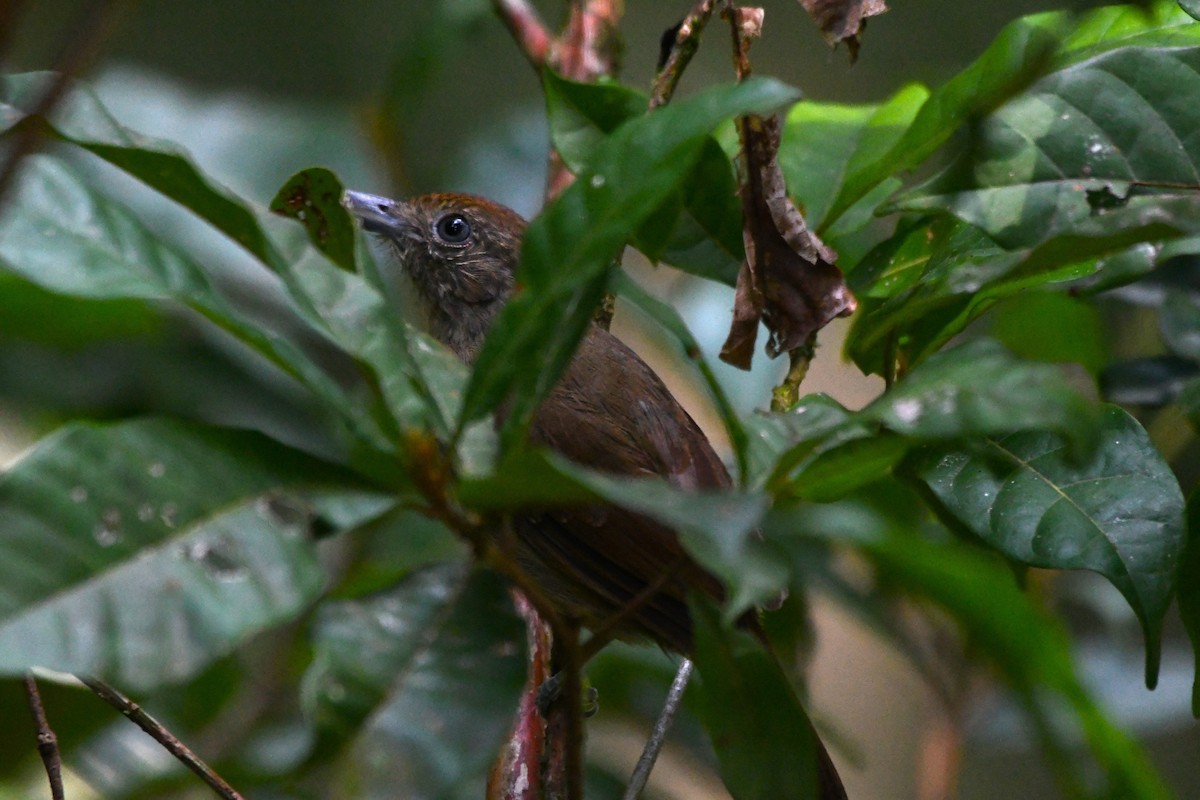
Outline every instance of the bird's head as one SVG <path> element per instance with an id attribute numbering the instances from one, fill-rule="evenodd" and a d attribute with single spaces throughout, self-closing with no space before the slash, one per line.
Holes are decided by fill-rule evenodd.
<path id="1" fill-rule="evenodd" d="M 431 333 L 468 362 L 473 361 L 491 324 L 514 289 L 514 274 L 527 221 L 514 211 L 479 196 L 443 193 L 420 196 L 402 201 L 347 190 L 342 203 L 359 221 L 364 230 L 376 235 L 385 245 L 388 256 L 380 266 L 386 278 L 393 279 L 398 270 L 416 289 L 416 300 L 427 318 Z"/>

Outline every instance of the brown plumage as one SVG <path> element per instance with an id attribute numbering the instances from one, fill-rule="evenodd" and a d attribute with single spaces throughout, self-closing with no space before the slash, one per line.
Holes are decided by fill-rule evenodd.
<path id="1" fill-rule="evenodd" d="M 662 588 L 624 617 L 614 632 L 622 639 L 649 639 L 672 651 L 689 653 L 693 636 L 686 600 L 688 590 L 698 589 L 719 601 L 723 596 L 722 584 L 685 554 L 673 530 L 641 514 L 608 505 L 535 512 L 516 521 L 521 566 L 562 614 L 594 629 L 606 624 L 652 584 Z M 623 476 L 661 476 L 685 491 L 730 487 L 730 476 L 703 433 L 649 367 L 636 354 L 608 332 L 594 325 L 587 333 L 565 373 L 533 418 L 530 439 L 590 468 Z M 383 269 L 390 279 L 403 277 L 415 290 L 430 332 L 470 364 L 476 358 L 487 332 L 512 291 L 525 220 L 508 208 L 471 195 L 433 194 L 402 202 L 348 191 L 344 203 L 369 232 L 377 233 L 395 255 L 397 270 Z M 824 799 L 845 797 L 838 776 L 822 746 L 820 767 Z"/>

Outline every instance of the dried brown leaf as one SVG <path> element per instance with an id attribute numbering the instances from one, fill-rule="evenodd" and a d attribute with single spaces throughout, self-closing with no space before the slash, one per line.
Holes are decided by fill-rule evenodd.
<path id="1" fill-rule="evenodd" d="M 887 9 L 885 0 L 798 0 L 817 24 L 826 40 L 833 45 L 845 41 L 852 61 L 856 58 L 859 45 L 859 36 L 864 28 L 868 18 L 884 13 Z"/>
<path id="2" fill-rule="evenodd" d="M 733 323 L 720 358 L 742 368 L 750 368 L 758 321 L 762 319 L 771 334 L 765 349 L 771 358 L 807 345 L 814 334 L 835 318 L 852 313 L 857 304 L 836 264 L 836 255 L 807 226 L 799 210 L 787 195 L 784 177 L 776 159 L 780 139 L 779 118 L 751 115 L 738 119 L 743 149 L 743 182 L 740 190 L 743 212 L 743 235 L 746 257 L 738 277 Z"/>

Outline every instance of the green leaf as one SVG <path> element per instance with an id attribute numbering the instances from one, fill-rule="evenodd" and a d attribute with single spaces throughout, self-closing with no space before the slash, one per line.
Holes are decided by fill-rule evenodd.
<path id="1" fill-rule="evenodd" d="M 363 255 L 363 276 L 340 268 L 300 237 L 303 229 L 291 222 L 268 216 L 261 220 L 275 242 L 291 257 L 277 270 L 304 320 L 359 360 L 369 371 L 393 421 L 399 429 L 432 429 L 443 441 L 450 438 L 450 420 L 458 409 L 468 369 L 444 347 L 412 329 L 401 317 L 398 306 L 388 299 L 387 286 L 376 265 Z M 339 202 L 327 193 L 312 201 L 326 218 L 351 220 Z M 394 450 L 398 431 L 390 430 Z"/>
<path id="2" fill-rule="evenodd" d="M 1184 134 L 1200 125 L 1200 110 L 1177 99 L 1200 93 L 1200 48 L 1124 47 L 1049 74 L 981 121 L 975 132 L 969 171 L 925 189 L 896 206 L 904 210 L 943 209 L 984 230 L 1008 250 L 1039 245 L 1061 234 L 1075 234 L 1081 222 L 1101 219 L 1105 230 L 1148 224 L 1147 212 L 1130 213 L 1131 207 L 1154 206 L 1154 197 L 1129 197 L 1131 185 L 1183 189 L 1200 187 L 1200 144 Z M 1185 215 L 1195 212 L 1196 203 L 1175 204 L 1174 219 L 1158 220 L 1176 229 L 1194 232 Z"/>
<path id="3" fill-rule="evenodd" d="M 776 800 L 780 798 L 816 798 L 818 789 L 817 740 L 813 727 L 780 666 L 750 635 L 724 625 L 711 605 L 695 599 L 689 606 L 695 632 L 695 663 L 703 682 L 696 701 L 718 759 L 721 775 L 732 796 L 740 800 Z"/>
<path id="4" fill-rule="evenodd" d="M 1094 304 L 1062 292 L 1042 291 L 1011 298 L 997 306 L 992 313 L 992 334 L 1019 357 L 1052 362 L 1079 364 L 1093 376 L 1098 375 L 1108 361 L 1105 343 L 1106 333 L 1100 313 Z"/>
<path id="5" fill-rule="evenodd" d="M 244 247 L 252 255 L 282 278 L 299 314 L 312 327 L 355 356 L 375 374 L 388 410 L 401 427 L 430 427 L 448 438 L 449 427 L 434 398 L 423 391 L 425 386 L 403 341 L 403 325 L 375 291 L 358 276 L 344 272 L 311 245 L 301 226 L 255 210 L 202 175 L 189 158 L 171 143 L 148 139 L 119 125 L 88 89 L 76 85 L 56 109 L 52 119 L 43 121 L 57 137 L 99 156 L 182 205 Z M 0 79 L 0 114 L 15 124 L 35 109 L 40 93 L 52 76 L 40 72 Z M 381 434 L 364 429 L 367 424 L 359 419 L 353 429 L 358 437 L 378 449 L 394 449 L 379 443 L 380 437 L 395 442 L 395 430 Z M 324 195 L 309 198 L 330 220 L 344 215 L 335 198 Z M 337 406 L 344 411 L 362 405 L 361 401 Z M 29 118 L 20 124 L 34 124 L 40 121 Z"/>
<path id="6" fill-rule="evenodd" d="M 881 432 L 871 436 L 857 437 L 851 432 L 841 444 L 821 446 L 790 478 L 786 488 L 790 495 L 814 502 L 828 502 L 843 498 L 855 490 L 870 485 L 891 474 L 893 469 L 910 451 L 912 443 L 903 437 Z"/>
<path id="7" fill-rule="evenodd" d="M 224 188 L 216 185 L 202 174 L 188 156 L 175 144 L 143 136 L 120 126 L 89 88 L 73 83 L 61 102 L 56 104 L 51 119 L 45 120 L 30 117 L 38 108 L 45 91 L 57 78 L 52 72 L 0 76 L 0 118 L 6 126 L 43 123 L 55 137 L 83 148 L 143 181 L 151 187 L 196 213 L 265 263 L 279 265 L 281 257 L 267 239 L 252 212 Z"/>
<path id="8" fill-rule="evenodd" d="M 1021 430 L 1045 429 L 1065 434 L 1077 453 L 1084 453 L 1095 438 L 1100 422 L 1100 410 L 1077 390 L 1057 366 L 1019 361 L 992 340 L 981 339 L 935 354 L 862 411 L 858 417 L 877 421 L 889 430 L 913 438 L 926 440 L 988 435 Z"/>
<path id="9" fill-rule="evenodd" d="M 1074 388 L 1064 373 L 1055 366 L 1019 361 L 993 341 L 979 339 L 935 355 L 862 410 L 850 413 L 825 396 L 806 397 L 794 412 L 759 420 L 760 435 L 773 440 L 777 449 L 767 486 L 771 490 L 825 503 L 886 476 L 911 448 L 923 443 L 988 436 L 1016 431 L 1049 430 L 1064 434 L 1077 454 L 1088 453 L 1100 426 L 1100 410 Z"/>
<path id="10" fill-rule="evenodd" d="M 928 98 L 929 90 L 919 84 L 909 84 L 883 103 L 874 105 L 846 105 L 804 100 L 793 106 L 787 114 L 778 158 L 791 194 L 802 207 L 811 227 L 820 232 L 837 220 L 828 216 L 850 170 L 886 155 L 912 123 L 918 111 Z"/>
<path id="11" fill-rule="evenodd" d="M 101 300 L 72 297 L 49 291 L 12 271 L 6 272 L 0 255 L 0 337 L 49 345 L 55 349 L 71 351 L 108 340 L 129 340 L 161 333 L 164 321 L 161 314 L 144 302 L 134 299 Z M 5 228 L 0 219 L 0 232 Z M 0 253 L 5 249 L 0 241 Z"/>
<path id="12" fill-rule="evenodd" d="M 759 449 L 757 460 L 764 465 L 758 471 L 759 479 L 750 485 L 761 484 L 777 498 L 796 497 L 816 502 L 829 502 L 887 476 L 913 445 L 912 440 L 883 431 L 878 420 L 861 412 L 851 413 L 826 395 L 811 395 L 801 399 L 795 408 L 785 414 L 760 415 L 751 422 L 751 429 L 759 433 L 753 440 Z"/>
<path id="13" fill-rule="evenodd" d="M 1162 249 L 1145 240 L 1182 235 L 1195 224 L 1189 216 L 1200 210 L 1200 204 L 1186 197 L 1150 204 L 1137 201 L 1118 211 L 1079 222 L 1069 233 L 1035 247 L 1008 251 L 981 229 L 949 217 L 919 220 L 899 228 L 894 236 L 877 246 L 850 276 L 851 286 L 863 301 L 846 343 L 847 353 L 866 371 L 888 374 L 890 358 L 902 357 L 910 365 L 921 362 L 997 303 L 1040 288 L 1075 287 L 1092 291 L 1133 280 L 1153 267 Z"/>
<path id="14" fill-rule="evenodd" d="M 745 610 L 776 597 L 786 581 L 786 570 L 775 553 L 752 535 L 767 506 L 767 498 L 760 494 L 731 491 L 701 493 L 681 490 L 660 479 L 632 479 L 593 472 L 549 451 L 514 451 L 492 477 L 460 482 L 458 499 L 472 509 L 484 511 L 518 511 L 532 507 L 583 505 L 600 499 L 626 509 L 639 512 L 676 530 L 685 548 L 694 559 L 724 582 L 730 593 L 724 612 L 729 620 L 737 619 Z"/>
<path id="15" fill-rule="evenodd" d="M 1186 13 L 1188 2 L 1177 3 L 1161 0 L 1155 2 L 1120 5 L 1098 8 L 1078 18 L 1064 39 L 1058 59 L 1062 63 L 1069 63 L 1093 56 L 1117 47 L 1144 44 L 1160 46 L 1185 46 L 1200 43 L 1200 26 Z"/>
<path id="16" fill-rule="evenodd" d="M 830 221 L 836 219 L 883 181 L 922 162 L 974 116 L 989 109 L 1021 89 L 1045 64 L 1057 45 L 1068 20 L 1064 14 L 1040 14 L 1020 19 L 1006 26 L 979 59 L 961 73 L 931 93 L 903 134 L 885 152 L 871 148 L 847 164 L 846 176 L 825 218 Z"/>
<path id="17" fill-rule="evenodd" d="M 731 161 L 714 138 L 708 137 L 680 191 L 673 193 L 636 233 L 632 243 L 652 260 L 668 263 L 700 276 L 733 286 L 744 254 L 740 206 Z M 575 174 L 590 168 L 605 139 L 624 123 L 647 114 L 648 95 L 616 83 L 584 83 L 569 81 L 549 71 L 543 74 L 552 145 Z"/>
<path id="18" fill-rule="evenodd" d="M 43 156 L 26 159 L 19 179 L 0 222 L 0 268 L 56 293 L 82 298 L 112 300 L 128 299 L 173 300 L 191 308 L 250 347 L 311 390 L 331 412 L 341 417 L 361 440 L 383 449 L 387 444 L 378 426 L 330 376 L 295 344 L 238 313 L 215 288 L 202 267 L 161 242 L 124 208 L 88 187 L 63 163 Z"/>
<path id="19" fill-rule="evenodd" d="M 392 587 L 419 569 L 448 562 L 465 563 L 471 556 L 466 542 L 442 523 L 410 508 L 397 506 L 349 532 L 357 546 L 356 556 L 331 592 L 333 596 L 342 599 L 364 595 Z"/>
<path id="20" fill-rule="evenodd" d="M 479 797 L 488 766 L 496 757 L 513 716 L 524 677 L 524 626 L 514 613 L 504 582 L 489 572 L 469 572 L 461 566 L 446 566 L 417 573 L 395 588 L 363 600 L 324 604 L 318 614 L 314 636 L 317 657 L 305 678 L 305 703 L 329 737 L 354 737 L 343 767 L 356 797 Z"/>
<path id="21" fill-rule="evenodd" d="M 189 677 L 252 635 L 296 616 L 318 596 L 324 580 L 310 536 L 311 509 L 281 493 L 359 487 L 341 471 L 257 434 L 162 420 L 141 420 L 109 425 L 72 424 L 46 439 L 0 478 L 0 642 L 0 672 L 17 675 L 35 665 L 62 671 L 104 676 L 130 689 L 143 690 Z"/>
<path id="22" fill-rule="evenodd" d="M 350 272 L 355 272 L 355 225 L 340 204 L 344 189 L 339 179 L 329 170 L 322 168 L 310 168 L 295 174 L 280 188 L 270 205 L 271 211 L 301 222 L 314 246 L 328 257 L 334 264 Z M 342 213 L 329 213 L 336 208 Z"/>
<path id="23" fill-rule="evenodd" d="M 816 394 L 802 397 L 794 408 L 785 413 L 759 413 L 746 421 L 751 443 L 750 457 L 753 479 L 747 483 L 756 489 L 764 485 L 777 494 L 782 490 L 781 481 L 793 479 L 825 452 L 834 449 L 843 443 L 877 434 L 877 426 L 850 422 L 853 414 L 827 395 Z"/>
<path id="24" fill-rule="evenodd" d="M 685 179 L 710 133 L 721 120 L 738 113 L 769 110 L 794 97 L 794 91 L 774 81 L 753 79 L 734 86 L 717 86 L 627 123 L 606 139 L 589 168 L 527 228 L 517 277 L 524 290 L 511 300 L 493 326 L 477 360 L 464 400 L 461 422 L 477 419 L 511 396 L 511 409 L 503 433 L 510 439 L 527 425 L 534 409 L 558 379 L 590 323 L 591 314 L 605 288 L 613 260 L 634 232 Z"/>
<path id="25" fill-rule="evenodd" d="M 872 420 L 860 420 L 832 398 L 822 395 L 808 395 L 785 414 L 762 414 L 751 421 L 751 429 L 759 434 L 753 440 L 758 450 L 757 460 L 765 463 L 759 473 L 766 488 L 776 496 L 788 494 L 821 503 L 877 479 L 887 472 L 908 447 L 903 443 L 899 453 L 894 451 L 894 445 L 905 441 L 880 432 L 880 427 Z"/>
<path id="26" fill-rule="evenodd" d="M 1194 488 L 1188 499 L 1187 512 L 1187 542 L 1179 562 L 1177 584 L 1179 612 L 1192 645 L 1195 661 L 1192 695 L 1192 712 L 1194 717 L 1200 718 L 1200 496 Z"/>
<path id="27" fill-rule="evenodd" d="M 982 288 L 1009 273 L 1016 259 L 978 229 L 950 219 L 924 219 L 900 226 L 894 235 L 873 249 L 849 276 L 849 283 L 861 303 L 845 345 L 846 353 L 867 373 L 889 374 L 898 349 L 902 347 L 910 364 L 918 363 L 924 355 L 959 331 L 966 320 L 991 304 Z"/>
<path id="28" fill-rule="evenodd" d="M 548 451 L 517 448 L 507 452 L 495 471 L 487 476 L 467 477 L 458 482 L 456 498 L 468 509 L 485 513 L 517 511 L 523 509 L 552 506 L 581 505 L 596 502 L 602 496 L 586 484 L 579 476 L 585 471 Z"/>
<path id="29" fill-rule="evenodd" d="M 1141 426 L 1123 410 L 1111 405 L 1105 414 L 1100 443 L 1090 459 L 1082 461 L 1070 459 L 1064 438 L 1050 433 L 1020 433 L 988 440 L 982 452 L 932 452 L 917 460 L 912 469 L 952 517 L 991 546 L 1022 564 L 1055 569 L 1087 569 L 1104 575 L 1124 595 L 1143 626 L 1146 642 L 1146 681 L 1152 688 L 1157 678 L 1162 621 L 1175 589 L 1176 570 L 1184 548 L 1183 498 L 1177 481 Z"/>
<path id="30" fill-rule="evenodd" d="M 607 137 L 628 120 L 647 114 L 649 97 L 645 93 L 612 81 L 580 82 L 567 79 L 552 70 L 545 70 L 542 75 L 551 143 L 570 171 L 578 173 L 586 168 Z"/>
<path id="31" fill-rule="evenodd" d="M 1083 796 L 1083 785 L 1092 774 L 1074 751 L 1076 742 L 1070 733 L 1060 731 L 1065 713 L 1074 718 L 1108 784 L 1091 796 L 1164 798 L 1171 797 L 1143 750 L 1109 721 L 1076 676 L 1067 637 L 1059 625 L 1018 589 L 1010 567 L 977 549 L 949 539 L 934 541 L 912 534 L 910 526 L 892 519 L 889 512 L 856 500 L 835 504 L 776 507 L 764 525 L 767 538 L 800 556 L 811 543 L 810 537 L 848 544 L 875 566 L 881 580 L 904 592 L 933 602 L 960 624 L 971 646 L 991 660 L 1020 697 L 1044 739 L 1042 751 L 1051 756 L 1069 796 Z"/>

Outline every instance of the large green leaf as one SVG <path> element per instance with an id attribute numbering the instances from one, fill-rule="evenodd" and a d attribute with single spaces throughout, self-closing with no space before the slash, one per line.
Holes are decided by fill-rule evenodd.
<path id="1" fill-rule="evenodd" d="M 793 413 L 771 417 L 777 451 L 768 485 L 775 492 L 786 492 L 816 501 L 836 499 L 887 474 L 909 449 L 922 443 L 979 437 L 1019 431 L 1048 430 L 1064 434 L 1076 453 L 1086 453 L 1095 440 L 1100 424 L 1100 410 L 1077 390 L 1059 367 L 1021 361 L 990 340 L 977 340 L 934 355 L 864 409 L 850 413 L 826 397 L 805 398 Z"/>
<path id="2" fill-rule="evenodd" d="M 750 635 L 723 625 L 716 611 L 700 600 L 690 604 L 695 634 L 695 663 L 703 683 L 696 699 L 702 720 L 710 735 L 723 779 L 731 794 L 739 800 L 805 799 L 818 797 L 817 741 L 814 729 L 778 662 Z"/>
<path id="3" fill-rule="evenodd" d="M 4 267 L 0 267 L 0 337 L 49 345 L 54 348 L 68 351 L 77 350 L 98 342 L 134 339 L 162 333 L 164 316 L 147 303 L 136 299 L 104 300 L 73 297 L 50 291 Z M 4 223 L 0 219 L 0 231 Z M 0 241 L 0 253 L 4 245 Z"/>
<path id="4" fill-rule="evenodd" d="M 1123 47 L 1052 73 L 983 119 L 975 131 L 970 172 L 936 184 L 898 205 L 905 210 L 944 209 L 987 232 L 1008 250 L 1036 245 L 1061 234 L 1074 232 L 1081 222 L 1101 213 L 1109 230 L 1145 221 L 1130 213 L 1113 213 L 1154 199 L 1128 199 L 1132 186 L 1182 190 L 1200 186 L 1200 140 L 1190 134 L 1200 126 L 1200 109 L 1179 99 L 1200 93 L 1200 47 Z M 1194 203 L 1183 207 L 1194 212 Z"/>
<path id="5" fill-rule="evenodd" d="M 732 86 L 717 86 L 626 123 L 606 139 L 587 169 L 529 226 L 524 239 L 518 276 L 524 290 L 510 301 L 491 330 L 478 359 L 464 399 L 462 421 L 474 420 L 511 397 L 510 412 L 503 429 L 510 436 L 527 424 L 533 410 L 558 379 L 590 322 L 592 312 L 605 288 L 612 261 L 633 234 L 684 181 L 714 127 L 725 118 L 739 113 L 769 110 L 795 97 L 795 91 L 777 82 L 755 79 Z"/>
<path id="6" fill-rule="evenodd" d="M 874 142 L 891 142 L 890 148 L 867 147 L 868 141 L 850 153 L 834 200 L 822 224 L 829 225 L 884 182 L 926 160 L 959 129 L 998 106 L 1046 71 L 1068 69 L 1080 62 L 1122 47 L 1149 46 L 1169 48 L 1200 44 L 1200 28 L 1172 3 L 1156 2 L 1148 9 L 1141 5 L 1118 6 L 1095 10 L 1073 22 L 1068 15 L 1060 13 L 1031 15 L 1007 25 L 979 59 L 950 81 L 933 91 L 913 118 L 908 111 L 895 121 L 903 121 L 903 134 L 877 137 Z M 1160 82 L 1163 89 L 1179 87 Z"/>
<path id="7" fill-rule="evenodd" d="M 787 114 L 779 155 L 779 164 L 787 180 L 789 190 L 803 209 L 810 226 L 822 233 L 835 219 L 830 219 L 829 214 L 850 170 L 858 165 L 871 162 L 887 154 L 912 123 L 915 116 L 929 96 L 929 90 L 917 83 L 903 88 L 883 103 L 875 105 L 844 105 L 805 100 L 794 105 Z"/>
<path id="8" fill-rule="evenodd" d="M 1081 365 L 1092 376 L 1099 374 L 1108 360 L 1107 336 L 1103 318 L 1095 304 L 1065 292 L 1045 291 L 1026 293 L 998 305 L 991 314 L 993 335 L 1017 355 L 1034 360 Z"/>
<path id="9" fill-rule="evenodd" d="M 992 340 L 978 339 L 934 355 L 861 412 L 859 416 L 880 422 L 885 428 L 906 436 L 928 440 L 990 435 L 1005 431 L 1043 429 L 1064 433 L 1080 452 L 1093 441 L 1099 422 L 1099 410 L 1076 389 L 1060 368 L 1051 365 L 1020 361 Z"/>
<path id="10" fill-rule="evenodd" d="M 1055 61 L 1063 65 L 1119 47 L 1144 44 L 1158 46 L 1186 46 L 1200 43 L 1200 25 L 1195 25 L 1195 20 L 1180 8 L 1182 4 L 1168 0 L 1152 0 L 1151 2 L 1098 8 L 1079 17 L 1065 37 Z"/>
<path id="11" fill-rule="evenodd" d="M 1148 243 L 1160 238 L 1187 235 L 1194 227 L 1200 200 L 1185 198 L 1151 202 L 1145 197 L 1107 215 L 1081 220 L 1068 233 L 1036 246 L 1008 251 L 983 230 L 951 217 L 923 219 L 901 226 L 893 236 L 876 247 L 849 278 L 862 303 L 846 343 L 847 352 L 864 371 L 887 374 L 891 360 L 901 357 L 910 367 L 936 351 L 999 301 L 1018 297 L 1032 289 L 1105 288 L 1131 281 L 1151 270 L 1160 257 L 1161 247 Z"/>
<path id="12" fill-rule="evenodd" d="M 257 434 L 162 420 L 143 420 L 109 425 L 73 424 L 47 439 L 0 478 L 0 671 L 14 675 L 35 666 L 102 676 L 139 691 L 186 678 L 254 633 L 294 617 L 317 597 L 324 580 L 310 536 L 311 508 L 280 493 L 354 488 L 356 483 L 338 470 Z"/>
<path id="13" fill-rule="evenodd" d="M 173 300 L 193 309 L 249 346 L 310 389 L 324 401 L 330 412 L 342 417 L 356 435 L 380 448 L 387 445 L 380 428 L 347 393 L 297 345 L 236 311 L 214 287 L 201 266 L 160 241 L 123 207 L 91 189 L 63 162 L 44 157 L 32 157 L 23 162 L 22 173 L 0 221 L 0 267 L 56 293 L 91 299 L 115 300 L 128 298 Z"/>
<path id="14" fill-rule="evenodd" d="M 1123 594 L 1144 627 L 1146 642 L 1146 680 L 1152 687 L 1157 678 L 1162 620 L 1174 593 L 1176 573 L 1185 542 L 1183 498 L 1177 480 L 1140 425 L 1129 414 L 1114 406 L 1107 409 L 1096 453 L 1086 460 L 1072 459 L 1063 437 L 1048 433 L 1021 433 L 987 440 L 984 448 L 976 452 L 931 452 L 916 460 L 912 468 L 949 515 L 993 547 L 1021 563 L 1047 568 L 1092 570 L 1105 576 Z"/>
<path id="15" fill-rule="evenodd" d="M 351 734 L 354 738 L 346 760 L 346 781 L 356 797 L 479 797 L 488 765 L 494 761 L 517 707 L 517 696 L 524 679 L 524 626 L 514 613 L 505 585 L 492 573 L 470 572 L 459 565 L 421 571 L 387 592 L 358 600 L 324 604 L 318 614 L 315 631 L 316 658 L 305 679 L 307 705 L 327 734 L 339 739 Z"/>
<path id="16" fill-rule="evenodd" d="M 715 139 L 709 139 L 704 145 L 681 189 L 638 229 L 632 244 L 653 260 L 666 262 L 695 274 L 733 285 L 744 256 L 740 207 L 731 162 Z M 647 113 L 648 95 L 617 83 L 584 83 L 569 81 L 548 70 L 543 76 L 552 144 L 571 170 L 578 173 L 589 167 L 606 139 L 624 123 Z"/>
<path id="17" fill-rule="evenodd" d="M 43 73 L 9 76 L 0 81 L 0 113 L 9 125 L 45 124 L 54 135 L 110 162 L 188 209 L 239 244 L 283 280 L 300 318 L 365 364 L 379 384 L 386 407 L 400 427 L 431 427 L 446 436 L 450 426 L 419 378 L 402 336 L 404 327 L 382 297 L 359 276 L 345 272 L 311 243 L 301 223 L 279 219 L 247 204 L 204 176 L 185 153 L 171 143 L 149 139 L 118 124 L 89 89 L 76 85 L 47 121 L 26 116 L 36 110 L 38 98 L 52 76 Z M 341 230 L 349 223 L 336 198 L 319 192 L 305 199 Z M 367 404 L 360 401 L 339 406 L 343 410 Z M 395 431 L 390 429 L 383 438 L 395 441 Z M 354 431 L 362 439 L 370 432 Z M 371 446 L 379 447 L 377 433 Z M 337 258 L 345 258 L 344 245 Z"/>
<path id="18" fill-rule="evenodd" d="M 961 73 L 931 93 L 904 132 L 887 148 L 866 147 L 849 158 L 845 169 L 846 175 L 824 218 L 831 223 L 884 181 L 923 162 L 971 118 L 989 109 L 1018 91 L 1033 78 L 1057 46 L 1067 19 L 1064 14 L 1040 14 L 1018 20 L 1006 26 L 980 58 Z"/>
<path id="19" fill-rule="evenodd" d="M 606 138 L 625 122 L 647 113 L 649 97 L 645 93 L 616 82 L 604 81 L 589 83 L 569 80 L 549 70 L 543 73 L 543 91 L 545 95 L 550 138 L 555 150 L 573 172 L 584 171 Z"/>
<path id="20" fill-rule="evenodd" d="M 52 118 L 48 120 L 29 116 L 38 110 L 46 91 L 58 78 L 53 73 L 39 72 L 0 76 L 0 132 L 19 124 L 44 124 L 57 137 L 86 149 L 132 175 L 189 209 L 227 235 L 264 263 L 279 264 L 281 257 L 265 236 L 250 210 L 227 190 L 206 178 L 183 150 L 173 143 L 151 139 L 120 126 L 90 89 L 74 83 L 54 109 Z"/>
<path id="21" fill-rule="evenodd" d="M 768 539 L 804 558 L 813 538 L 842 543 L 863 554 L 889 586 L 935 603 L 960 625 L 971 646 L 991 660 L 1021 699 L 1043 737 L 1042 752 L 1050 756 L 1068 796 L 1085 796 L 1083 786 L 1094 782 L 1095 772 L 1075 751 L 1077 731 L 1088 744 L 1106 782 L 1086 796 L 1107 797 L 1166 798 L 1170 796 L 1143 750 L 1109 721 L 1076 676 L 1067 636 L 1059 625 L 1019 590 L 1009 566 L 973 547 L 945 538 L 936 541 L 915 535 L 905 522 L 893 518 L 890 508 L 881 510 L 863 501 L 775 508 L 763 527 Z"/>

